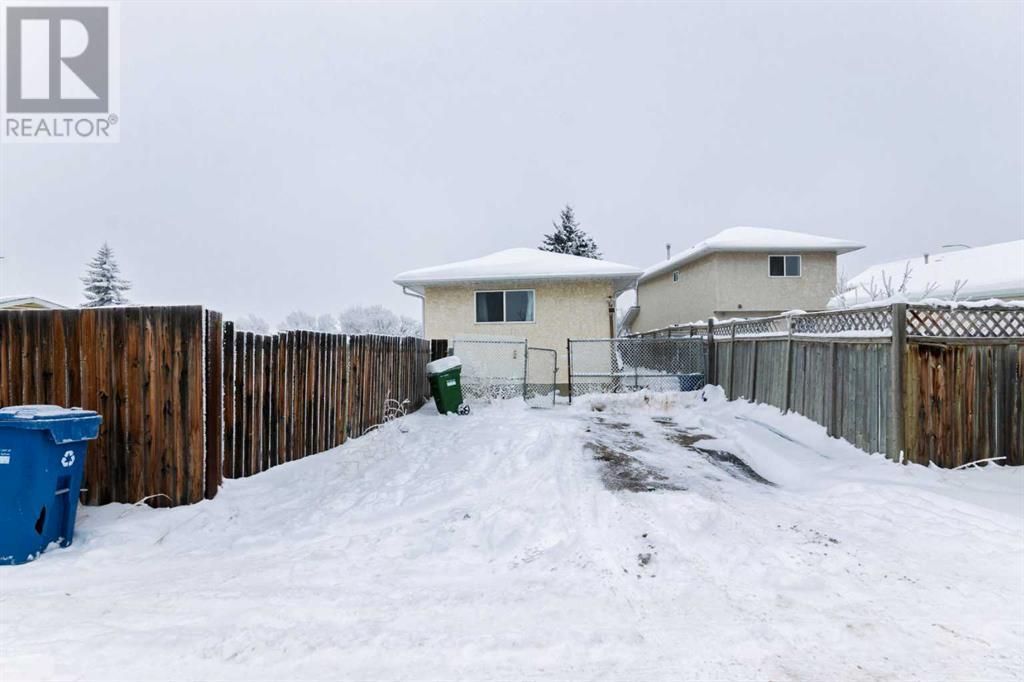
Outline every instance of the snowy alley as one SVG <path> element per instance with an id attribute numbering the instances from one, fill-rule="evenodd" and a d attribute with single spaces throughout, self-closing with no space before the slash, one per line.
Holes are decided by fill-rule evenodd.
<path id="1" fill-rule="evenodd" d="M 4 679 L 557 678 L 646 679 L 1009 679 L 1021 675 L 1024 637 L 1024 469 L 995 467 L 956 471 L 895 464 L 831 438 L 809 420 L 745 402 L 726 402 L 715 387 L 702 393 L 596 396 L 550 410 L 530 409 L 515 401 L 478 407 L 470 417 L 439 416 L 432 406 L 336 449 L 242 480 L 229 480 L 215 500 L 169 509 L 114 505 L 81 508 L 74 546 L 0 573 L 0 646 Z"/>

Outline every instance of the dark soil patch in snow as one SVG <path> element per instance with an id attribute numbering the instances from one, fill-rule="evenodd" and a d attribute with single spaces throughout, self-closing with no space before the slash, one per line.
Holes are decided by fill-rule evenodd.
<path id="1" fill-rule="evenodd" d="M 668 477 L 620 449 L 604 443 L 591 441 L 584 446 L 593 454 L 594 458 L 603 464 L 602 481 L 607 488 L 614 491 L 647 492 L 659 490 L 685 490 L 686 488 L 669 481 Z"/>
<path id="2" fill-rule="evenodd" d="M 712 437 L 705 434 L 676 430 L 672 430 L 667 433 L 667 438 L 674 443 L 688 449 L 693 449 L 696 443 L 701 441 L 710 439 Z"/>
<path id="3" fill-rule="evenodd" d="M 760 484 L 774 487 L 776 484 L 764 478 L 745 462 L 733 453 L 723 451 L 700 448 L 693 448 L 694 451 L 700 454 L 717 465 L 721 464 L 726 466 L 720 468 L 726 469 L 731 474 L 737 474 L 736 478 L 746 478 Z"/>
<path id="4" fill-rule="evenodd" d="M 634 429 L 630 429 L 630 424 L 626 422 L 613 421 L 603 417 L 599 417 L 593 420 L 595 424 L 613 431 L 627 435 L 635 439 L 644 439 L 644 434 Z"/>
<path id="5" fill-rule="evenodd" d="M 700 455 L 714 465 L 735 478 L 747 479 L 763 485 L 774 486 L 776 485 L 759 474 L 748 464 L 735 454 L 730 452 L 697 446 L 699 442 L 711 439 L 710 435 L 685 431 L 673 430 L 668 432 L 667 437 L 670 441 Z"/>
<path id="6" fill-rule="evenodd" d="M 628 453 L 643 450 L 645 437 L 643 433 L 632 428 L 628 422 L 615 421 L 602 417 L 597 417 L 587 426 L 586 431 L 591 434 L 593 438 L 610 448 Z"/>

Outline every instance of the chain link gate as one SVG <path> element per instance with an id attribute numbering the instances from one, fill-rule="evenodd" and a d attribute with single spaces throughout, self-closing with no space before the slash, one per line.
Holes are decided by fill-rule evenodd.
<path id="1" fill-rule="evenodd" d="M 568 341 L 570 396 L 591 393 L 612 393 L 641 390 L 645 388 L 655 391 L 682 391 L 697 390 L 705 385 L 707 376 L 708 344 L 704 337 L 668 338 L 650 338 L 630 337 L 626 338 L 573 340 Z"/>
<path id="2" fill-rule="evenodd" d="M 464 397 L 468 400 L 522 398 L 532 407 L 549 407 L 555 404 L 555 381 L 557 369 L 557 353 L 552 349 L 529 347 L 526 339 L 503 337 L 463 336 L 454 340 L 452 353 L 460 358 L 462 365 L 461 381 Z"/>
<path id="3" fill-rule="evenodd" d="M 461 382 L 464 396 L 467 400 L 476 399 L 504 399 L 524 396 L 527 366 L 527 340 L 503 337 L 464 336 L 454 338 L 452 354 L 458 356 L 462 363 Z"/>
<path id="4" fill-rule="evenodd" d="M 524 399 L 531 407 L 552 407 L 555 403 L 555 393 L 557 370 L 557 352 L 553 349 L 534 347 L 528 347 L 527 378 L 524 388 Z"/>

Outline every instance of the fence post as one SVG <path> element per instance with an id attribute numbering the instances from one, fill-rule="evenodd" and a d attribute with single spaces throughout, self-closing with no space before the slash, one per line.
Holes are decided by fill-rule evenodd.
<path id="1" fill-rule="evenodd" d="M 758 341 L 756 337 L 752 341 L 751 377 L 751 394 L 748 398 L 749 402 L 756 402 L 757 382 Z"/>
<path id="2" fill-rule="evenodd" d="M 529 364 L 529 353 L 528 338 L 524 343 L 523 347 L 524 361 L 523 396 L 523 400 L 527 399 Z"/>
<path id="3" fill-rule="evenodd" d="M 206 438 L 205 495 L 206 499 L 212 499 L 217 493 L 222 481 L 224 450 L 224 387 L 224 325 L 221 313 L 204 309 L 205 321 L 205 352 L 204 357 L 205 383 L 205 434 Z"/>
<path id="4" fill-rule="evenodd" d="M 892 330 L 890 346 L 890 407 L 888 419 L 886 456 L 898 462 L 906 461 L 904 454 L 905 449 L 904 430 L 905 378 L 905 357 L 907 330 L 907 306 L 904 302 L 891 305 L 892 321 Z"/>
<path id="5" fill-rule="evenodd" d="M 568 393 L 569 404 L 572 405 L 572 372 L 571 357 L 572 359 L 571 350 L 571 340 L 567 338 L 567 371 Z"/>
<path id="6" fill-rule="evenodd" d="M 351 382 L 352 375 L 351 371 L 352 359 L 352 351 L 351 336 L 347 334 L 342 337 L 343 353 L 343 372 L 344 372 L 342 409 L 344 413 L 343 419 L 342 438 L 342 443 L 348 440 L 349 434 L 350 396 L 352 391 Z"/>
<path id="7" fill-rule="evenodd" d="M 784 414 L 789 411 L 791 403 L 792 377 L 791 379 L 792 361 L 792 318 L 787 316 L 786 321 L 787 330 L 786 349 L 786 354 L 784 367 L 785 375 L 785 391 L 782 410 Z"/>
<path id="8" fill-rule="evenodd" d="M 827 423 L 826 428 L 827 435 L 835 437 L 839 435 L 837 425 L 836 408 L 837 386 L 838 383 L 836 358 L 837 354 L 837 343 L 831 340 L 830 344 L 828 378 L 829 385 L 828 402 L 828 410 L 826 414 Z"/>
<path id="9" fill-rule="evenodd" d="M 709 317 L 707 331 L 707 378 L 706 383 L 709 384 L 717 385 L 717 366 L 716 351 L 714 335 L 714 319 Z"/>
<path id="10" fill-rule="evenodd" d="M 728 389 L 727 398 L 731 400 L 735 398 L 733 381 L 734 373 L 735 342 L 735 322 L 731 322 L 730 327 L 729 365 L 728 376 Z"/>

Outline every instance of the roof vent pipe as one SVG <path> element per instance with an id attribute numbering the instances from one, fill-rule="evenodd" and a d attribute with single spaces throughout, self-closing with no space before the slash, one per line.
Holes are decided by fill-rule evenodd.
<path id="1" fill-rule="evenodd" d="M 929 255 L 928 253 L 924 253 L 923 256 L 923 260 L 926 265 L 929 263 Z"/>
<path id="2" fill-rule="evenodd" d="M 671 243 L 667 243 L 665 244 L 666 254 L 666 260 L 669 260 L 671 257 Z"/>

